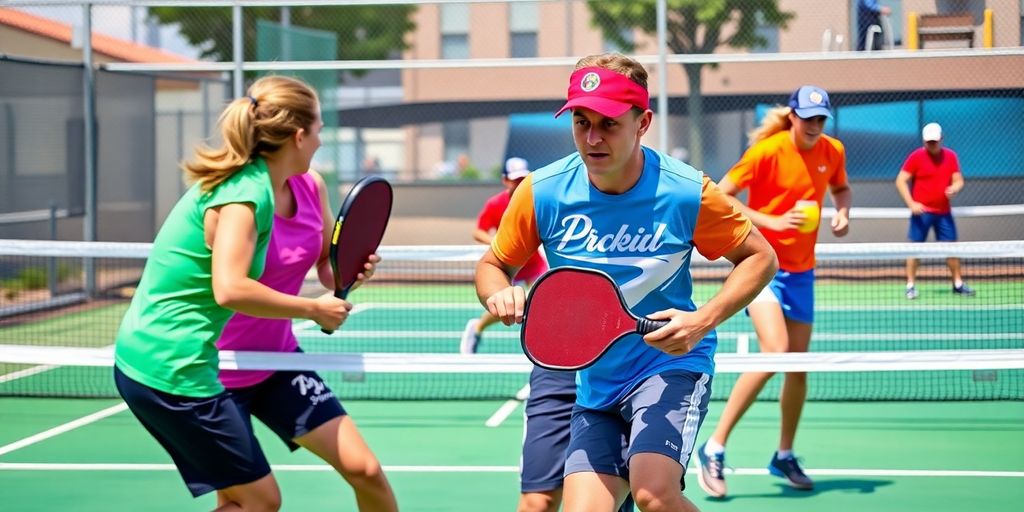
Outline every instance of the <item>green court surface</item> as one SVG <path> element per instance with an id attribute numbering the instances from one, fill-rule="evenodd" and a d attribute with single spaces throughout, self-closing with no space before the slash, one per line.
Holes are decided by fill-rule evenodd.
<path id="1" fill-rule="evenodd" d="M 810 395 L 855 400 L 930 398 L 937 401 L 811 401 L 806 406 L 796 449 L 817 485 L 813 492 L 791 491 L 764 469 L 778 440 L 778 403 L 756 402 L 732 437 L 727 462 L 735 471 L 727 477 L 731 494 L 727 500 L 709 500 L 689 474 L 687 495 L 704 511 L 857 511 L 1016 510 L 1024 500 L 1024 412 L 1020 372 L 899 372 L 810 373 Z M 384 464 L 404 511 L 514 510 L 518 495 L 518 466 L 522 429 L 522 403 L 505 401 L 526 383 L 526 374 L 341 374 L 325 375 Z M 0 510 L 210 510 L 214 498 L 191 499 L 167 456 L 117 399 L 0 398 Z M 813 351 L 874 351 L 1024 347 L 1024 282 L 978 281 L 978 298 L 955 297 L 941 284 L 923 284 L 919 301 L 904 300 L 901 283 L 874 284 L 818 283 Z M 482 311 L 469 286 L 461 285 L 379 285 L 356 291 L 351 298 L 356 308 L 342 329 L 328 337 L 310 322 L 296 322 L 295 330 L 306 352 L 394 352 L 455 354 L 464 324 Z M 36 315 L 26 320 L 0 322 L 0 349 L 3 344 L 109 347 L 127 302 L 116 301 Z M 290 453 L 266 428 L 257 431 L 282 489 L 285 511 L 354 510 L 352 493 L 338 476 L 308 452 Z M 0 364 L 0 394 L 73 394 L 115 396 L 108 367 L 54 367 Z M 719 327 L 719 354 L 758 349 L 748 317 L 740 313 Z M 497 325 L 485 333 L 482 353 L 519 353 L 518 330 Z M 711 433 L 734 375 L 721 374 L 714 381 L 715 398 L 699 439 Z M 979 396 L 1015 396 L 1017 401 L 966 401 Z M 500 400 L 445 400 L 435 398 L 472 396 L 500 396 Z M 716 288 L 699 284 L 694 296 L 707 298 Z M 380 395 L 395 398 L 421 397 L 435 400 L 367 400 Z"/>
<path id="2" fill-rule="evenodd" d="M 905 511 L 1013 510 L 1024 502 L 1024 402 L 854 403 L 811 402 L 806 407 L 797 447 L 817 485 L 813 492 L 791 490 L 763 470 L 778 437 L 777 403 L 755 403 L 730 441 L 728 462 L 735 470 L 728 478 L 730 497 L 722 501 L 707 498 L 689 473 L 686 494 L 704 511 L 749 510 Z M 157 511 L 208 510 L 214 506 L 212 496 L 192 500 L 164 452 L 117 400 L 92 400 L 0 398 L 0 481 L 4 511 L 67 510 L 85 511 L 114 510 Z M 346 405 L 386 469 L 404 511 L 443 511 L 514 510 L 518 492 L 517 469 L 522 422 L 519 409 L 493 429 L 484 424 L 503 403 L 486 401 L 388 402 L 354 401 Z M 312 455 L 302 451 L 291 453 L 262 426 L 257 432 L 281 486 L 285 510 L 354 510 L 354 498 L 342 480 Z M 710 433 L 723 403 L 715 401 L 702 430 L 701 440 Z M 88 416 L 106 410 L 104 417 Z"/>

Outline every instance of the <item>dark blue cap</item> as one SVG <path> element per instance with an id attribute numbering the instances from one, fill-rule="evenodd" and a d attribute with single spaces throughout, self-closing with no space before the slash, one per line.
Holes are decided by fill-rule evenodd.
<path id="1" fill-rule="evenodd" d="M 793 92 L 789 99 L 788 106 L 792 108 L 798 117 L 806 119 L 818 116 L 832 117 L 830 100 L 826 91 L 818 87 L 809 85 L 805 85 Z"/>

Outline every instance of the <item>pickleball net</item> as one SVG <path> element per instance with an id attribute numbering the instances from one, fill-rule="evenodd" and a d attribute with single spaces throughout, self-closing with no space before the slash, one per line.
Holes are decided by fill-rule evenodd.
<path id="1" fill-rule="evenodd" d="M 808 371 L 810 400 L 1023 400 L 1024 390 L 1024 241 L 918 244 L 839 244 L 818 246 L 815 326 L 811 354 L 760 355 L 749 319 L 742 312 L 720 326 L 714 398 L 725 399 L 739 371 Z M 221 364 L 242 369 L 317 369 L 343 399 L 406 400 L 511 398 L 521 391 L 531 367 L 519 349 L 518 329 L 495 326 L 485 332 L 480 355 L 458 355 L 458 341 L 465 322 L 481 313 L 471 281 L 482 246 L 391 246 L 379 250 L 384 259 L 372 283 L 352 292 L 353 313 L 342 329 L 327 337 L 310 321 L 296 321 L 293 327 L 306 354 L 225 353 Z M 0 396 L 115 397 L 110 368 L 114 335 L 136 285 L 149 250 L 148 244 L 0 240 Z M 730 268 L 726 261 L 707 263 L 694 254 L 695 299 L 701 303 L 713 294 Z M 960 257 L 966 280 L 978 293 L 972 298 L 953 295 L 945 259 Z M 906 257 L 920 258 L 917 300 L 905 299 L 903 270 Z M 774 378 L 760 398 L 776 400 L 781 378 Z M 311 278 L 303 293 L 319 293 L 323 288 Z"/>

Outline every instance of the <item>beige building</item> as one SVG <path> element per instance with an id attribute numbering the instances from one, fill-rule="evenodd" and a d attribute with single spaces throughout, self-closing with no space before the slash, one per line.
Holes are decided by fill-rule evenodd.
<path id="1" fill-rule="evenodd" d="M 586 3 L 577 1 L 517 3 L 439 4 L 422 5 L 415 14 L 416 31 L 410 35 L 410 48 L 404 55 L 405 59 L 544 57 L 575 57 L 609 50 L 599 29 L 593 28 Z M 705 66 L 702 73 L 702 91 L 705 96 L 783 96 L 800 84 L 811 81 L 831 91 L 854 92 L 935 89 L 974 89 L 1022 87 L 1024 58 L 1011 56 L 980 59 L 885 59 L 725 63 L 713 68 Z M 564 66 L 522 68 L 404 70 L 401 77 L 405 103 L 480 101 L 555 100 L 561 96 L 568 69 Z M 455 154 L 466 153 L 478 167 L 488 169 L 498 167 L 508 132 L 507 120 L 499 116 L 471 119 L 460 129 L 450 129 L 455 123 L 429 123 L 407 128 L 406 168 L 401 172 L 418 176 L 437 167 L 437 161 L 453 161 Z M 780 0 L 780 9 L 797 13 L 787 28 L 762 31 L 769 41 L 768 51 L 787 53 L 849 50 L 856 42 L 855 0 Z M 1015 47 L 1021 44 L 1022 7 L 1019 0 L 897 0 L 881 3 L 895 6 L 890 19 L 898 49 L 905 47 L 909 13 L 926 14 L 968 11 L 974 18 L 974 48 L 982 46 L 984 10 L 992 10 L 994 47 Z M 681 98 L 689 94 L 686 76 L 679 64 L 668 64 L 668 96 Z M 704 124 L 705 131 L 735 138 L 745 120 L 736 118 L 720 126 Z M 640 32 L 631 35 L 641 56 L 657 54 L 653 39 Z M 686 119 L 674 115 L 669 124 L 670 133 L 684 131 Z M 652 96 L 659 93 L 657 71 L 652 64 L 650 82 Z M 656 130 L 646 138 L 652 145 L 659 139 Z M 720 47 L 714 53 L 736 53 L 727 47 Z"/>

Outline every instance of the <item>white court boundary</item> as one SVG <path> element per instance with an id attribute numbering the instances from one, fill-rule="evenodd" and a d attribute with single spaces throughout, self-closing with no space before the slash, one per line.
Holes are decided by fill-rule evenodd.
<path id="1" fill-rule="evenodd" d="M 834 469 L 806 469 L 807 474 L 817 476 L 832 476 L 919 477 L 928 478 L 941 477 L 1024 478 L 1024 471 L 937 470 L 836 468 Z M 73 463 L 0 463 L 0 471 L 36 471 L 57 472 L 80 471 L 164 471 L 173 472 L 178 471 L 173 464 L 133 464 L 99 463 L 95 464 Z M 383 465 L 384 472 L 404 473 L 519 473 L 519 466 L 433 466 Z M 271 465 L 274 472 L 335 472 L 330 465 Z M 752 468 L 737 468 L 731 472 L 729 476 L 769 476 L 768 469 Z M 697 470 L 694 466 L 689 470 Z"/>
<path id="2" fill-rule="evenodd" d="M 943 477 L 1024 478 L 1024 471 L 941 470 L 887 469 L 870 469 L 845 468 L 841 469 L 807 469 L 806 474 L 818 476 L 922 477 L 926 478 Z M 65 463 L 10 463 L 0 462 L 0 471 L 30 471 L 53 472 L 82 471 L 178 471 L 173 464 Z M 123 402 L 4 446 L 0 448 L 0 456 L 81 427 L 127 410 L 127 405 Z M 404 473 L 518 473 L 518 466 L 432 466 L 384 465 L 385 472 Z M 335 472 L 334 468 L 325 464 L 312 465 L 272 465 L 273 470 L 279 472 Z M 753 468 L 735 468 L 729 474 L 739 476 L 769 476 L 767 469 Z"/>
<path id="3" fill-rule="evenodd" d="M 63 424 L 39 433 L 0 447 L 0 456 L 4 455 L 17 450 L 95 422 L 99 420 L 127 410 L 128 408 L 127 403 L 122 402 L 118 404 Z"/>

